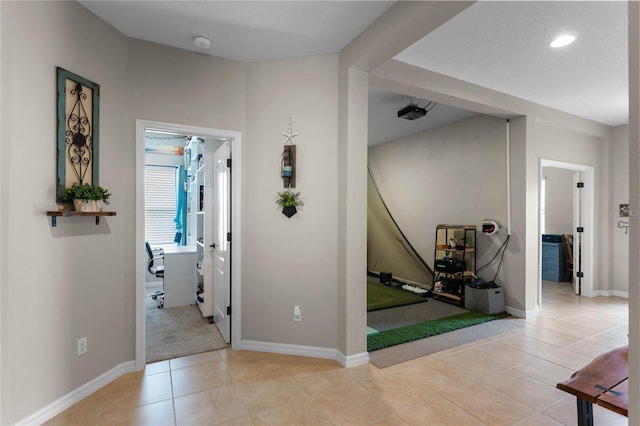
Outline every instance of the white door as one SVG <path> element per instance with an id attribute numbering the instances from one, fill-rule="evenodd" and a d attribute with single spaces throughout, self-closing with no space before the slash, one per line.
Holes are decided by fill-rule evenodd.
<path id="1" fill-rule="evenodd" d="M 573 245 L 572 249 L 573 257 L 573 272 L 572 281 L 575 294 L 581 294 L 581 278 L 577 275 L 581 270 L 581 243 L 582 233 L 577 232 L 578 228 L 583 226 L 582 221 L 582 188 L 578 188 L 578 183 L 583 181 L 581 172 L 576 172 L 573 176 L 573 240 Z"/>
<path id="2" fill-rule="evenodd" d="M 230 240 L 230 223 L 231 205 L 230 201 L 231 177 L 230 161 L 231 155 L 230 142 L 226 142 L 214 152 L 213 171 L 214 175 L 213 240 L 212 254 L 213 258 L 213 292 L 214 310 L 213 319 L 226 343 L 230 343 L 230 334 L 231 322 L 230 315 L 231 305 L 230 294 L 231 286 L 230 267 L 231 261 Z"/>

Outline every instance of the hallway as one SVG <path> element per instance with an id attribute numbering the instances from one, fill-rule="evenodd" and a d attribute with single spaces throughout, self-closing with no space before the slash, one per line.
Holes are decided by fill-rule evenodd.
<path id="1" fill-rule="evenodd" d="M 346 369 L 330 360 L 225 349 L 151 364 L 143 372 L 127 374 L 81 401 L 46 424 L 51 425 L 202 425 L 206 424 L 261 425 L 381 424 L 390 425 L 576 425 L 576 398 L 554 388 L 556 383 L 564 380 L 596 356 L 627 343 L 628 300 L 616 297 L 581 298 L 572 293 L 570 283 L 543 282 L 543 310 L 537 318 L 522 320 L 526 325 L 519 331 L 483 340 L 384 369 L 368 364 Z M 595 425 L 627 425 L 627 418 L 595 406 Z"/>

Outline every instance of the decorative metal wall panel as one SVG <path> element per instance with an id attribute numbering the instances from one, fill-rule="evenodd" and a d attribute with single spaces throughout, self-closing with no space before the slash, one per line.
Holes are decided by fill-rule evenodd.
<path id="1" fill-rule="evenodd" d="M 56 201 L 61 202 L 65 188 L 70 186 L 74 183 L 98 185 L 99 171 L 98 167 L 99 137 L 99 103 L 100 89 L 99 85 L 57 66 L 57 168 Z"/>

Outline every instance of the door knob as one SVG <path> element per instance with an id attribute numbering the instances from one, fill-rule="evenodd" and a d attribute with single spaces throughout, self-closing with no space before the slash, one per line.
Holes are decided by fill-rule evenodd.
<path id="1" fill-rule="evenodd" d="M 209 246 L 214 249 L 215 249 L 216 245 L 215 243 L 214 243 Z"/>

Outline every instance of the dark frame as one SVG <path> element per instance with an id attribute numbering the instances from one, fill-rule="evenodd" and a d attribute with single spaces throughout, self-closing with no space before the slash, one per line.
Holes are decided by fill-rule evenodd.
<path id="1" fill-rule="evenodd" d="M 629 204 L 620 204 L 619 209 L 619 216 L 622 217 L 629 217 Z"/>
<path id="2" fill-rule="evenodd" d="M 64 192 L 67 185 L 67 175 L 72 176 L 72 183 L 99 185 L 99 108 L 100 86 L 93 82 L 60 67 L 56 67 L 57 79 L 57 163 L 56 202 L 61 203 Z M 68 105 L 67 100 L 68 94 L 73 100 L 73 104 Z M 90 89 L 91 93 L 90 100 L 87 93 Z"/>

